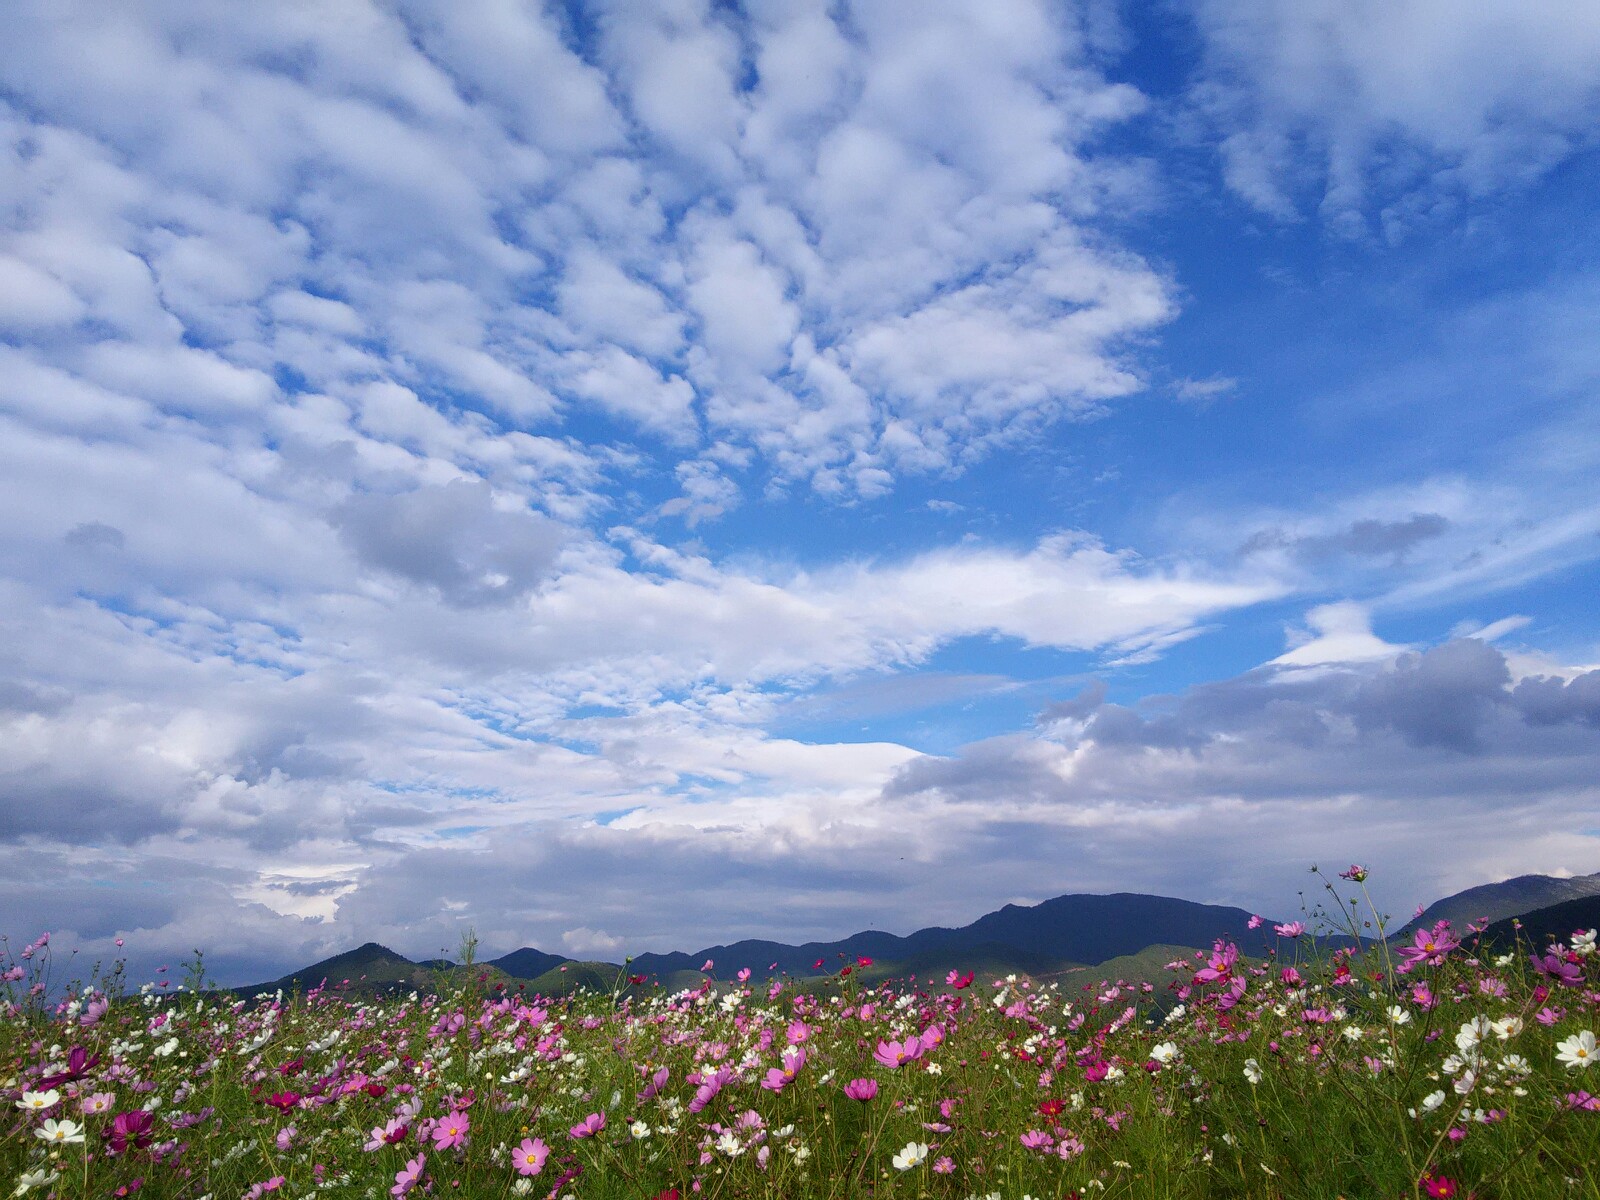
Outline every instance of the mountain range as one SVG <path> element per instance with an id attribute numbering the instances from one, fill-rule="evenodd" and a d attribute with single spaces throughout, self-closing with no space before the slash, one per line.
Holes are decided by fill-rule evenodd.
<path id="1" fill-rule="evenodd" d="M 623 965 L 576 960 L 528 947 L 474 965 L 498 982 L 552 994 L 581 985 L 604 988 L 627 984 L 622 972 L 673 988 L 697 984 L 708 959 L 724 978 L 747 967 L 757 979 L 781 975 L 813 979 L 848 967 L 868 982 L 890 977 L 941 981 L 948 970 L 1055 975 L 1091 970 L 1131 979 L 1156 973 L 1161 963 L 1226 937 L 1250 952 L 1271 936 L 1271 921 L 1255 932 L 1249 929 L 1251 914 L 1242 909 L 1137 893 L 1063 895 L 1031 906 L 1007 905 L 959 928 L 928 927 L 904 936 L 867 930 L 839 940 L 796 945 L 752 939 L 685 952 L 643 953 Z M 1521 918 L 1523 936 L 1538 942 L 1600 921 L 1600 874 L 1566 878 L 1532 874 L 1472 888 L 1438 901 L 1392 936 L 1404 939 L 1412 928 L 1446 918 L 1458 929 L 1479 918 L 1495 922 L 1489 936 L 1508 942 L 1512 918 Z M 460 966 L 445 959 L 416 962 L 376 943 L 369 943 L 267 983 L 235 990 L 242 994 L 315 987 L 325 982 L 367 991 L 427 988 Z"/>

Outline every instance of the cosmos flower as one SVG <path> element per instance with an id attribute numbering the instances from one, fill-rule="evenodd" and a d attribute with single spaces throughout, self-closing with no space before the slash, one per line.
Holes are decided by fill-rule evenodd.
<path id="1" fill-rule="evenodd" d="M 919 1165 L 927 1158 L 930 1148 L 926 1143 L 910 1142 L 899 1152 L 893 1156 L 892 1163 L 899 1170 L 903 1171 L 911 1169 Z"/>
<path id="2" fill-rule="evenodd" d="M 403 1169 L 396 1173 L 394 1186 L 389 1190 L 394 1197 L 403 1197 L 418 1183 L 426 1164 L 426 1155 L 418 1154 L 415 1158 L 408 1161 Z"/>
<path id="3" fill-rule="evenodd" d="M 863 1102 L 871 1101 L 878 1094 L 878 1083 L 872 1079 L 859 1078 L 850 1080 L 845 1086 L 844 1091 L 849 1098 Z"/>
<path id="4" fill-rule="evenodd" d="M 550 1154 L 550 1149 L 542 1140 L 525 1138 L 520 1145 L 512 1150 L 511 1155 L 512 1165 L 521 1176 L 528 1177 L 539 1175 Z"/>
<path id="5" fill-rule="evenodd" d="M 1582 1030 L 1557 1044 L 1556 1059 L 1572 1069 L 1586 1069 L 1595 1062 L 1597 1055 L 1596 1035 L 1592 1031 Z"/>
<path id="6" fill-rule="evenodd" d="M 84 1140 L 83 1128 L 71 1120 L 47 1118 L 39 1128 L 35 1130 L 35 1137 L 52 1144 L 81 1144 Z"/>

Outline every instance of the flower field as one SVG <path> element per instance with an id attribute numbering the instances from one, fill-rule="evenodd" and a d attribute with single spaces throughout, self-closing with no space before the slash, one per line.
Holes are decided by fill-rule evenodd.
<path id="1" fill-rule="evenodd" d="M 843 968 L 824 981 L 758 980 L 761 964 L 726 964 L 732 978 L 671 994 L 646 986 L 552 998 L 487 987 L 474 976 L 440 994 L 364 999 L 336 989 L 250 1000 L 149 987 L 122 995 L 117 970 L 61 992 L 50 985 L 48 939 L 6 950 L 0 1050 L 0 1186 L 20 1196 L 252 1199 L 267 1196 L 813 1197 L 1181 1198 L 1600 1197 L 1600 1072 L 1592 1072 L 1600 1023 L 1600 960 L 1591 930 L 1546 947 L 1479 946 L 1475 930 L 1435 926 L 1389 943 L 1321 942 L 1298 924 L 1262 927 L 1260 946 L 1227 945 L 1169 964 L 1170 985 L 950 976 L 863 988 Z"/>

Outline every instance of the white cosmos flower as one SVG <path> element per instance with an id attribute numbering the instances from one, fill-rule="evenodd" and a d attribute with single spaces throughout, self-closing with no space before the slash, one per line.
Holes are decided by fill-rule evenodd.
<path id="1" fill-rule="evenodd" d="M 1152 1047 L 1149 1053 L 1151 1059 L 1163 1065 L 1168 1065 L 1179 1057 L 1179 1050 L 1175 1042 L 1167 1041 L 1158 1044 Z"/>
<path id="2" fill-rule="evenodd" d="M 33 1171 L 24 1173 L 18 1177 L 14 1195 L 21 1196 L 31 1189 L 49 1183 L 53 1178 L 52 1172 L 46 1168 L 40 1168 Z"/>
<path id="3" fill-rule="evenodd" d="M 45 1120 L 40 1128 L 35 1130 L 36 1137 L 49 1143 L 60 1143 L 81 1144 L 84 1140 L 83 1128 L 70 1119 L 57 1120 L 52 1118 Z"/>
<path id="4" fill-rule="evenodd" d="M 54 1107 L 60 1100 L 60 1092 L 53 1088 L 43 1092 L 24 1091 L 20 1100 L 16 1101 L 16 1107 L 32 1112 L 42 1112 Z"/>
<path id="5" fill-rule="evenodd" d="M 919 1165 L 927 1158 L 930 1148 L 927 1144 L 919 1143 L 914 1141 L 909 1143 L 898 1153 L 893 1156 L 892 1162 L 895 1167 L 902 1171 L 910 1169 Z"/>
<path id="6" fill-rule="evenodd" d="M 1584 1030 L 1565 1039 L 1557 1045 L 1557 1060 L 1572 1068 L 1587 1068 L 1593 1064 L 1597 1056 L 1597 1047 L 1596 1036 L 1592 1031 Z"/>
<path id="7" fill-rule="evenodd" d="M 1486 1016 L 1478 1016 L 1462 1025 L 1455 1038 L 1455 1045 L 1464 1053 L 1474 1050 L 1493 1032 L 1492 1023 Z"/>
<path id="8" fill-rule="evenodd" d="M 1247 1080 L 1252 1084 L 1259 1084 L 1264 1076 L 1257 1060 L 1252 1057 L 1246 1059 L 1243 1068 L 1243 1072 Z"/>
<path id="9" fill-rule="evenodd" d="M 1597 934 L 1600 930 L 1592 928 L 1586 931 L 1575 932 L 1570 939 L 1570 948 L 1576 954 L 1586 957 L 1596 952 Z"/>
<path id="10" fill-rule="evenodd" d="M 1492 1030 L 1502 1041 L 1509 1040 L 1523 1032 L 1524 1022 L 1520 1017 L 1512 1015 L 1492 1022 Z"/>
<path id="11" fill-rule="evenodd" d="M 1397 1026 L 1406 1024 L 1411 1021 L 1411 1014 L 1405 1009 L 1397 1004 L 1389 1007 L 1386 1014 L 1389 1022 Z"/>

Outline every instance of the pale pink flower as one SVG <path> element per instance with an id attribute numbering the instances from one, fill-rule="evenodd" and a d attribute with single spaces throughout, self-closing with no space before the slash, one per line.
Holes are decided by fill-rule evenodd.
<path id="1" fill-rule="evenodd" d="M 425 1167 L 427 1157 L 423 1154 L 418 1154 L 416 1158 L 409 1160 L 403 1169 L 396 1173 L 395 1184 L 390 1190 L 394 1197 L 403 1197 L 417 1185 Z"/>
<path id="2" fill-rule="evenodd" d="M 542 1140 L 525 1138 L 520 1145 L 513 1150 L 511 1156 L 513 1166 L 519 1174 L 525 1177 L 539 1175 L 550 1154 L 550 1149 Z"/>

